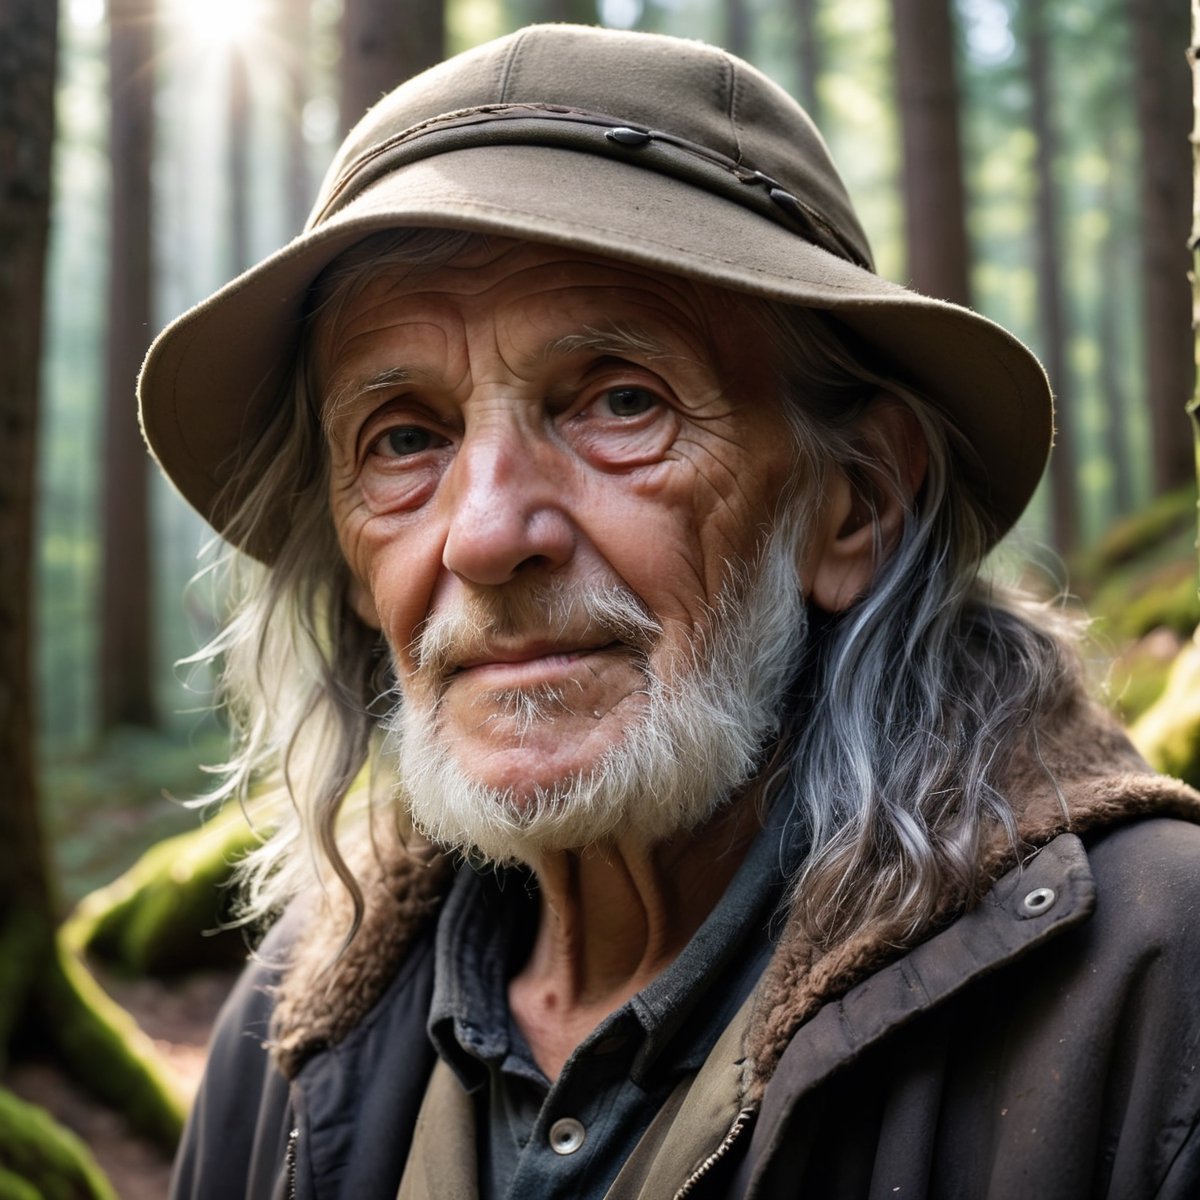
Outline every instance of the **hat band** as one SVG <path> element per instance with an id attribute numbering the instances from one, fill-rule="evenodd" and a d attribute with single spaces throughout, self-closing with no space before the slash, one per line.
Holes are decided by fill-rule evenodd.
<path id="1" fill-rule="evenodd" d="M 508 144 L 556 147 L 623 160 L 717 194 L 783 225 L 825 251 L 865 269 L 873 269 L 868 257 L 819 211 L 770 176 L 710 148 L 666 132 L 623 121 L 616 117 L 563 106 L 524 103 L 488 105 L 449 113 L 414 126 L 380 142 L 351 162 L 334 183 L 324 204 L 308 219 L 309 230 L 324 223 L 372 184 L 408 163 L 461 149 Z"/>

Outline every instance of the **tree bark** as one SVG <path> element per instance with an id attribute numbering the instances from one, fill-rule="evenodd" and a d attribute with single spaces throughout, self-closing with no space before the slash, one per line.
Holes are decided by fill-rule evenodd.
<path id="1" fill-rule="evenodd" d="M 0 440 L 0 768 L 5 782 L 0 812 L 0 1068 L 16 1033 L 38 1032 L 71 1073 L 107 1102 L 121 1107 L 136 1127 L 168 1146 L 178 1140 L 184 1105 L 154 1060 L 153 1046 L 100 990 L 74 957 L 61 949 L 55 937 L 56 913 L 39 815 L 35 762 L 32 645 L 33 544 L 39 384 L 43 339 L 44 280 L 50 206 L 58 13 L 56 0 L 0 0 L 0 422 L 4 435 Z M 73 1167 L 61 1174 L 46 1137 L 21 1142 L 21 1161 L 41 1182 L 58 1175 L 55 1194 L 64 1194 L 62 1179 L 78 1177 Z M 5 1179 L 13 1186 L 14 1141 L 25 1135 L 0 1119 L 0 1161 L 10 1166 Z"/>
<path id="2" fill-rule="evenodd" d="M 891 0 L 896 46 L 896 73 L 903 144 L 903 188 L 905 203 L 909 282 L 917 291 L 965 305 L 970 303 L 969 276 L 970 259 L 966 231 L 966 207 L 959 125 L 959 97 L 955 61 L 955 47 L 949 0 Z"/>
<path id="3" fill-rule="evenodd" d="M 441 60 L 444 55 L 444 0 L 344 0 L 341 23 L 340 110 L 342 127 L 348 130 L 370 106 L 405 80 Z"/>
<path id="4" fill-rule="evenodd" d="M 725 0 L 722 7 L 724 14 L 724 48 L 731 53 L 743 58 L 749 58 L 751 53 L 751 40 L 750 19 L 746 0 Z"/>
<path id="5" fill-rule="evenodd" d="M 793 0 L 793 9 L 796 37 L 796 51 L 799 79 L 798 98 L 819 129 L 823 124 L 817 83 L 821 72 L 821 49 L 817 27 L 817 12 L 818 0 Z"/>
<path id="6" fill-rule="evenodd" d="M 529 21 L 540 22 L 564 22 L 584 24 L 595 24 L 598 19 L 597 5 L 596 0 L 534 0 L 529 6 Z"/>
<path id="7" fill-rule="evenodd" d="M 1107 282 L 1119 278 L 1118 196 L 1114 181 L 1115 165 L 1118 161 L 1115 139 L 1109 135 L 1105 140 L 1105 158 L 1110 167 L 1105 179 L 1101 204 L 1108 217 L 1108 225 L 1098 250 L 1099 295 L 1098 300 L 1098 337 L 1100 360 L 1100 383 L 1107 419 L 1103 433 L 1106 455 L 1112 471 L 1112 517 L 1127 515 L 1134 508 L 1133 473 L 1127 424 L 1128 396 L 1121 372 L 1125 357 L 1118 309 L 1119 291 Z"/>
<path id="8" fill-rule="evenodd" d="M 1193 261 L 1192 287 L 1193 321 L 1193 346 L 1194 362 L 1200 364 L 1200 329 L 1196 323 L 1196 314 L 1200 312 L 1200 0 L 1191 0 L 1191 38 L 1188 58 L 1191 65 L 1193 96 L 1193 123 L 1192 142 L 1193 164 L 1193 206 L 1190 244 Z M 1200 366 L 1193 376 L 1193 392 L 1187 408 L 1192 423 L 1194 472 L 1200 478 Z M 1200 547 L 1200 524 L 1196 544 Z"/>
<path id="9" fill-rule="evenodd" d="M 108 348 L 105 423 L 100 691 L 100 727 L 105 731 L 120 725 L 156 726 L 153 681 L 148 463 L 136 421 L 135 382 L 152 329 L 152 233 L 151 166 L 153 135 L 154 73 L 153 0 L 110 0 L 110 157 L 112 178 Z"/>
<path id="10" fill-rule="evenodd" d="M 292 233 L 297 234 L 303 229 L 310 208 L 315 197 L 315 189 L 304 125 L 304 110 L 311 96 L 312 80 L 310 53 L 312 34 L 312 16 L 310 0 L 293 0 L 280 4 L 280 14 L 285 21 L 280 36 L 288 48 L 288 99 L 289 113 L 287 163 L 287 197 L 289 220 Z"/>
<path id="11" fill-rule="evenodd" d="M 1190 109 L 1185 45 L 1188 34 L 1183 6 L 1154 0 L 1129 0 L 1129 14 L 1133 38 L 1135 88 L 1142 153 L 1140 177 L 1145 375 L 1152 430 L 1156 489 L 1159 493 L 1187 484 L 1195 475 L 1195 461 L 1186 435 L 1185 406 L 1192 392 L 1194 370 L 1188 273 L 1190 262 L 1187 239 L 1191 220 L 1191 159 L 1189 149 Z"/>
<path id="12" fill-rule="evenodd" d="M 51 899 L 39 818 L 35 753 L 33 643 L 35 472 L 38 455 L 39 378 L 43 338 L 44 281 L 50 205 L 56 59 L 57 4 L 48 0 L 0 0 L 0 428 L 0 587 L 0 767 L 4 780 L 4 796 L 0 806 L 0 939 L 18 913 L 31 913 L 47 925 L 51 919 Z M 0 1048 L 5 1043 L 8 997 L 0 995 Z M 0 962 L 0 983 L 14 965 Z"/>
<path id="13" fill-rule="evenodd" d="M 1057 139 L 1050 82 L 1049 52 L 1044 0 L 1026 0 L 1026 46 L 1031 99 L 1031 127 L 1035 140 L 1035 227 L 1038 310 L 1042 330 L 1041 345 L 1047 372 L 1056 393 L 1056 441 L 1050 469 L 1053 542 L 1061 554 L 1074 550 L 1079 538 L 1079 513 L 1077 493 L 1077 451 L 1067 358 L 1067 323 L 1059 262 L 1058 198 L 1055 174 Z"/>
<path id="14" fill-rule="evenodd" d="M 250 88 L 249 69 L 245 54 L 240 47 L 231 47 L 229 66 L 228 129 L 227 150 L 227 182 L 229 202 L 229 274 L 234 277 L 247 268 L 251 261 L 249 219 L 249 192 Z"/>

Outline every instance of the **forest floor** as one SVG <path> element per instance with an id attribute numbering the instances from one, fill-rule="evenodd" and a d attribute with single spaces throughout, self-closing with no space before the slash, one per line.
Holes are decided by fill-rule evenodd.
<path id="1" fill-rule="evenodd" d="M 97 1102 L 50 1063 L 33 1060 L 12 1064 L 3 1083 L 19 1096 L 48 1110 L 56 1119 L 86 1142 L 122 1200 L 162 1200 L 167 1194 L 172 1158 L 164 1150 L 131 1131 L 121 1114 Z M 189 1092 L 195 1091 L 203 1067 L 207 1042 L 216 1014 L 237 975 L 226 971 L 206 971 L 171 980 L 120 979 L 93 968 L 102 985 L 136 1020 Z"/>

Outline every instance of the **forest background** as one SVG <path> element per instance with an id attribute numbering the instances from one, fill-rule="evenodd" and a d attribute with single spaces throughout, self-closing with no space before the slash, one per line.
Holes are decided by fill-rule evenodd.
<path id="1" fill-rule="evenodd" d="M 1005 569 L 1084 596 L 1096 620 L 1098 674 L 1114 706 L 1132 721 L 1151 708 L 1199 619 L 1194 556 L 1195 463 L 1186 412 L 1193 376 L 1189 233 L 1192 217 L 1191 97 L 1187 0 L 559 0 L 154 0 L 0 0 L 0 205 L 11 188 L 13 98 L 56 48 L 53 117 L 40 138 L 52 165 L 44 304 L 34 304 L 41 342 L 35 471 L 32 576 L 4 570 L 5 606 L 35 597 L 28 651 L 33 790 L 24 814 L 38 829 L 0 837 L 0 865 L 31 854 L 45 867 L 40 884 L 55 921 L 166 837 L 197 828 L 197 814 L 178 801 L 205 790 L 202 765 L 221 761 L 225 740 L 207 672 L 186 660 L 217 629 L 220 587 L 202 573 L 210 532 L 149 466 L 136 431 L 133 382 L 152 331 L 300 231 L 323 169 L 346 128 L 380 93 L 428 63 L 536 19 L 566 19 L 706 38 L 750 59 L 799 97 L 827 137 L 874 246 L 880 274 L 973 306 L 1012 330 L 1042 355 L 1058 397 L 1059 443 L 1044 486 L 1005 550 Z M 72 1059 L 14 1003 L 0 1005 L 0 1041 L 16 1065 L 31 1052 Z M 0 1184 L 22 1175 L 4 1136 L 20 1126 L 0 1104 Z M 114 904 L 111 888 L 74 937 L 103 952 L 95 913 Z M 133 1113 L 125 1115 L 168 1145 L 176 1125 Z M 200 953 L 177 962 L 123 962 L 127 972 L 196 966 Z M 104 1182 L 77 1170 L 78 1195 L 104 1195 Z M 143 1066 L 154 1077 L 154 1049 L 134 1044 Z M 168 1077 L 158 1098 L 169 1110 L 179 1091 Z"/>

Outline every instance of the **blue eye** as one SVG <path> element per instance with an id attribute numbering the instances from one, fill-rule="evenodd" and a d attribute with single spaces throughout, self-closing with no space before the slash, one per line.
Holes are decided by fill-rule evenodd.
<path id="1" fill-rule="evenodd" d="M 658 399 L 653 393 L 646 389 L 638 387 L 621 387 L 608 390 L 605 395 L 609 409 L 614 416 L 625 417 L 641 415 L 657 405 Z"/>
<path id="2" fill-rule="evenodd" d="M 433 442 L 433 436 L 428 430 L 414 426 L 404 426 L 390 429 L 381 440 L 391 454 L 397 457 L 410 456 L 429 449 Z"/>

